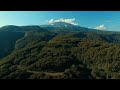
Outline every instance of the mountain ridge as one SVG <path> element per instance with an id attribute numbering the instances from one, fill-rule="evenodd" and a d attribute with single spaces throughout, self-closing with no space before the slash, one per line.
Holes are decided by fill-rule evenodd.
<path id="1" fill-rule="evenodd" d="M 3 53 L 5 48 L 6 49 L 11 52 L 6 54 L 1 58 L 0 63 L 0 79 L 113 79 L 120 78 L 119 71 L 120 73 L 119 65 L 120 61 L 119 57 L 120 53 L 120 33 L 116 32 L 103 31 L 92 29 L 86 28 L 79 26 L 74 26 L 70 24 L 66 24 L 69 25 L 65 27 L 66 23 L 54 23 L 58 25 L 33 26 L 35 25 L 29 26 L 7 26 L 0 28 L 0 37 L 1 43 L 0 47 L 4 46 L 3 47 L 3 49 L 0 53 Z M 6 48 L 6 47 L 11 45 L 12 42 L 12 48 L 10 47 Z M 9 44 L 5 44 L 9 42 L 11 42 Z M 59 27 L 56 26 L 61 26 Z M 5 43 L 3 42 L 6 41 Z"/>

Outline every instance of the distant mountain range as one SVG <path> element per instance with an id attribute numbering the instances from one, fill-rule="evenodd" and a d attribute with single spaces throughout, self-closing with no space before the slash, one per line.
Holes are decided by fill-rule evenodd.
<path id="1" fill-rule="evenodd" d="M 57 22 L 47 25 L 41 25 L 39 26 L 48 30 L 56 30 L 56 29 L 65 31 L 65 30 L 69 31 L 67 30 L 71 30 L 76 31 L 74 30 L 78 31 L 77 30 L 79 31 L 83 30 L 87 31 L 94 30 L 96 29 L 91 29 L 83 27 L 76 25 L 71 24 L 63 22 Z"/>
<path id="2" fill-rule="evenodd" d="M 47 25 L 42 25 L 18 26 L 12 25 L 4 26 L 0 28 L 0 79 L 119 79 L 120 77 L 120 65 L 119 67 L 120 59 L 120 32 L 115 32 L 93 29 L 74 25 L 67 23 L 61 22 L 58 22 Z"/>

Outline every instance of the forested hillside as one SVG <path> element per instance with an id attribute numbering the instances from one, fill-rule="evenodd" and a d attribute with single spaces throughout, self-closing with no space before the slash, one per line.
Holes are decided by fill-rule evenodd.
<path id="1" fill-rule="evenodd" d="M 58 28 L 57 24 L 50 26 L 53 27 L 47 26 L 42 27 L 42 28 L 38 26 L 21 26 L 19 30 L 18 29 L 14 29 L 14 33 L 12 30 L 8 31 L 8 27 L 4 29 L 6 31 L 1 31 L 0 34 L 0 40 L 2 43 L 0 44 L 3 50 L 0 53 L 1 57 L 5 56 L 4 58 L 0 60 L 0 79 L 120 79 L 120 65 L 119 67 L 120 59 L 120 33 L 118 32 L 111 32 L 103 31 L 81 27 L 70 26 L 70 25 L 64 27 L 63 24 Z M 5 52 L 4 48 L 10 51 L 6 54 L 2 53 Z M 7 42 L 10 41 L 10 43 Z M 62 29 L 59 28 L 61 27 Z"/>
<path id="2" fill-rule="evenodd" d="M 25 33 L 19 33 L 21 32 L 17 33 L 19 32 L 12 32 L 0 31 L 0 59 L 11 53 L 14 49 L 16 41 L 25 35 L 23 34 Z"/>

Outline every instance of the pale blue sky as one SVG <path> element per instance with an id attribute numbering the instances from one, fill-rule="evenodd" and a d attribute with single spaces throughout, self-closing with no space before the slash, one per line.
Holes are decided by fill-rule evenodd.
<path id="1" fill-rule="evenodd" d="M 26 25 L 35 25 L 48 24 L 48 22 L 47 21 L 51 19 L 56 20 L 62 18 L 67 19 L 71 19 L 75 18 L 75 21 L 74 22 L 79 24 L 81 26 L 86 27 L 97 28 L 101 28 L 112 31 L 120 31 L 120 11 L 0 11 L 0 27 L 6 25 L 19 25 L 17 26 Z"/>

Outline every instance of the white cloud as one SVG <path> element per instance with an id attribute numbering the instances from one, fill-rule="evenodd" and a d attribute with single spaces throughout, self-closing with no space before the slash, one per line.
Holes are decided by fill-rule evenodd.
<path id="1" fill-rule="evenodd" d="M 52 23 L 55 21 L 52 19 L 47 22 Z"/>
<path id="2" fill-rule="evenodd" d="M 75 25 L 77 25 L 79 24 L 74 22 L 75 20 L 75 18 L 70 19 L 66 19 L 63 18 L 59 19 L 55 19 L 57 20 L 52 19 L 47 22 L 51 24 L 52 23 L 59 22 L 63 22 Z"/>
<path id="3" fill-rule="evenodd" d="M 105 25 L 102 24 L 102 25 L 97 26 L 93 29 L 105 30 L 106 29 Z"/>

